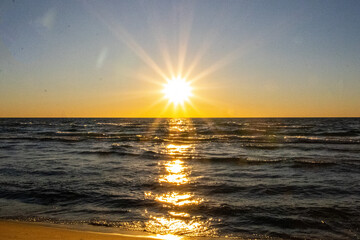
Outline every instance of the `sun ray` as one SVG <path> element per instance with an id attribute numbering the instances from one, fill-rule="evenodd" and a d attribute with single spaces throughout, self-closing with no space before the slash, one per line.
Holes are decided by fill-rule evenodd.
<path id="1" fill-rule="evenodd" d="M 179 75 L 183 74 L 183 70 L 185 61 L 187 55 L 188 45 L 190 37 L 194 15 L 193 14 L 193 5 L 189 6 L 185 5 L 184 8 L 180 8 L 179 17 L 183 16 L 183 15 L 187 14 L 185 18 L 182 22 L 184 23 L 180 25 L 179 33 L 178 52 L 178 65 L 177 74 Z"/>
<path id="2" fill-rule="evenodd" d="M 137 73 L 137 79 L 147 82 L 152 83 L 150 84 L 159 85 L 157 86 L 162 87 L 163 85 L 163 83 L 156 78 L 152 77 L 149 76 L 142 73 Z"/>
<path id="3" fill-rule="evenodd" d="M 109 17 L 110 13 L 108 12 L 105 14 L 99 6 L 96 11 L 93 6 L 87 5 L 91 13 L 95 15 L 99 19 L 116 37 L 127 45 L 142 61 L 150 67 L 164 79 L 168 78 L 166 75 L 145 50 L 145 49 L 140 46 L 131 35 L 131 34 L 126 31 L 126 29 L 121 26 L 118 21 Z M 105 16 L 109 16 L 106 19 Z"/>
<path id="4" fill-rule="evenodd" d="M 188 78 L 192 73 L 192 72 L 196 67 L 210 47 L 211 47 L 212 43 L 211 41 L 206 41 L 200 48 L 193 59 L 184 75 L 185 78 Z"/>
<path id="5" fill-rule="evenodd" d="M 204 40 L 202 44 L 199 48 L 199 49 L 193 58 L 193 59 L 187 68 L 187 70 L 184 74 L 184 77 L 187 78 L 192 74 L 192 72 L 197 66 L 201 60 L 210 48 L 215 42 L 217 38 L 218 36 L 219 38 L 219 28 L 214 27 L 216 28 L 212 28 L 205 34 Z"/>
<path id="6" fill-rule="evenodd" d="M 163 26 L 161 21 L 158 16 L 159 15 L 154 12 L 154 9 L 150 9 L 153 11 L 146 11 L 150 13 L 149 15 L 144 14 L 147 16 L 148 24 L 149 27 L 153 33 L 155 39 L 157 44 L 158 49 L 162 56 L 165 63 L 165 65 L 170 75 L 170 76 L 174 76 L 175 74 L 174 68 L 171 60 L 171 56 L 169 50 L 169 46 L 164 33 L 163 32 L 161 27 Z"/>
<path id="7" fill-rule="evenodd" d="M 243 57 L 248 53 L 257 49 L 261 47 L 266 43 L 267 43 L 275 36 L 279 35 L 283 31 L 289 27 L 292 23 L 284 23 L 282 22 L 277 25 L 275 25 L 271 28 L 268 29 L 268 31 L 264 32 L 253 38 L 249 39 L 238 47 L 238 48 L 231 52 L 230 52 L 207 68 L 195 76 L 191 78 L 192 83 L 204 78 L 205 77 L 222 68 L 232 62 Z"/>

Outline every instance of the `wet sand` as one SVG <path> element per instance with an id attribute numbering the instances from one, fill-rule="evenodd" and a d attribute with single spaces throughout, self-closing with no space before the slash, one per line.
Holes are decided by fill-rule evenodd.
<path id="1" fill-rule="evenodd" d="M 151 235 L 132 235 L 116 233 L 107 233 L 97 232 L 82 230 L 77 230 L 64 227 L 59 227 L 50 225 L 46 225 L 35 223 L 18 222 L 10 221 L 0 221 L 0 240 L 9 240 L 13 239 L 20 240 L 28 240 L 32 239 L 41 240 L 46 240 L 50 239 L 55 240 L 131 240 L 162 239 L 166 239 L 166 237 L 158 237 Z"/>

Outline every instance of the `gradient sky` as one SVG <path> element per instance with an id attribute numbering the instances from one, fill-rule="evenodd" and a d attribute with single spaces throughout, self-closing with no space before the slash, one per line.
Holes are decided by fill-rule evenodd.
<path id="1" fill-rule="evenodd" d="M 168 117 L 175 116 L 210 117 L 360 117 L 360 1 L 287 1 L 229 1 L 145 1 L 40 1 L 2 0 L 0 4 L 0 117 Z M 186 76 L 194 88 L 191 102 L 176 108 L 163 99 L 162 86 L 172 74 Z"/>

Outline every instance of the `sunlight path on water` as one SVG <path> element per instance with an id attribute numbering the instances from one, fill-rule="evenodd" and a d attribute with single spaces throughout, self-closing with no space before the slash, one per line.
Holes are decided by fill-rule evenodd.
<path id="1" fill-rule="evenodd" d="M 160 204 L 162 209 L 168 213 L 166 214 L 157 212 L 147 213 L 149 220 L 145 223 L 146 230 L 152 232 L 167 236 L 170 235 L 175 237 L 184 236 L 207 236 L 216 234 L 216 230 L 211 227 L 211 219 L 206 219 L 201 215 L 193 216 L 186 211 L 186 209 L 202 204 L 206 199 L 196 197 L 196 193 L 183 190 L 182 187 L 192 183 L 191 172 L 191 168 L 187 165 L 188 157 L 196 152 L 195 144 L 181 144 L 176 142 L 177 137 L 182 134 L 195 134 L 195 129 L 192 125 L 190 119 L 168 119 L 169 129 L 169 143 L 165 145 L 162 151 L 167 154 L 170 159 L 166 161 L 159 161 L 159 169 L 160 173 L 158 177 L 158 181 L 162 189 L 160 193 L 156 193 L 151 191 L 144 193 L 146 199 L 152 199 Z"/>

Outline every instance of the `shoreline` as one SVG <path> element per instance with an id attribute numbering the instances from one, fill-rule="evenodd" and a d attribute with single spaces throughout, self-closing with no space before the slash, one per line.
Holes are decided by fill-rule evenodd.
<path id="1" fill-rule="evenodd" d="M 145 240 L 147 239 L 162 240 L 166 239 L 171 240 L 188 239 L 188 237 L 180 237 L 172 235 L 158 235 L 140 232 L 132 231 L 111 232 L 100 227 L 95 230 L 95 228 L 84 225 L 62 225 L 46 223 L 14 221 L 10 220 L 0 220 L 0 240 L 6 240 L 10 239 L 25 240 L 31 239 L 44 240 L 48 240 L 50 238 L 54 240 L 130 240 Z"/>

